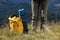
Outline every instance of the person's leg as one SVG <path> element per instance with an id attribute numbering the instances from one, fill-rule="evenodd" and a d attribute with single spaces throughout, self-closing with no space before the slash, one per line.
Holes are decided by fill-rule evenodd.
<path id="1" fill-rule="evenodd" d="M 35 3 L 33 0 L 32 2 L 32 25 L 33 31 L 37 32 L 36 31 L 37 26 L 38 14 L 38 3 Z"/>
<path id="2" fill-rule="evenodd" d="M 42 0 L 41 7 L 41 29 L 45 29 L 44 28 L 47 22 L 47 16 L 48 4 L 48 0 L 44 0 L 43 2 Z"/>

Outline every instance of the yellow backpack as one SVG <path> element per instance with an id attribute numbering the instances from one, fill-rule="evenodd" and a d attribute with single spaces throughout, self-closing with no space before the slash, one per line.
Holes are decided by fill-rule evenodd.
<path id="1" fill-rule="evenodd" d="M 12 17 L 7 18 L 9 19 L 9 27 L 10 31 L 14 31 L 18 32 L 23 33 L 23 26 L 22 19 L 19 17 L 13 16 L 15 17 L 10 18 Z"/>

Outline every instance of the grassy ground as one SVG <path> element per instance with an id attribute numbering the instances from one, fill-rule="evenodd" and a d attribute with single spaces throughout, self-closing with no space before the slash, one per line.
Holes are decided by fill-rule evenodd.
<path id="1" fill-rule="evenodd" d="M 39 27 L 38 25 L 37 32 L 38 33 L 34 33 L 31 29 L 31 26 L 29 24 L 29 34 L 22 34 L 14 32 L 10 32 L 7 25 L 7 28 L 1 29 L 0 30 L 0 40 L 60 40 L 60 25 L 58 24 L 52 24 L 50 25 L 46 25 L 45 30 L 44 32 L 41 32 L 39 28 Z"/>

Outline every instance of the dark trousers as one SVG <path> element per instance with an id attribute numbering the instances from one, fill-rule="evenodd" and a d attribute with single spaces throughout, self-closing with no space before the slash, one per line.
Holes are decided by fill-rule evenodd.
<path id="1" fill-rule="evenodd" d="M 34 31 L 37 29 L 37 24 L 38 14 L 41 10 L 41 14 L 40 12 L 41 16 L 40 14 L 41 20 L 41 29 L 42 29 L 47 20 L 47 16 L 46 18 L 47 14 L 48 6 L 48 0 L 40 1 L 36 2 L 38 1 L 32 0 L 32 27 Z M 41 8 L 39 11 L 40 6 Z"/>

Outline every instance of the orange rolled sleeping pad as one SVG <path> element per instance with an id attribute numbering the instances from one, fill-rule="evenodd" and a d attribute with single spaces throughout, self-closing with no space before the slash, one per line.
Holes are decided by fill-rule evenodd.
<path id="1" fill-rule="evenodd" d="M 22 19 L 19 17 L 13 16 L 15 17 L 10 18 L 12 17 L 7 18 L 9 19 L 9 27 L 10 31 L 14 31 L 18 32 L 23 33 L 23 26 Z"/>

